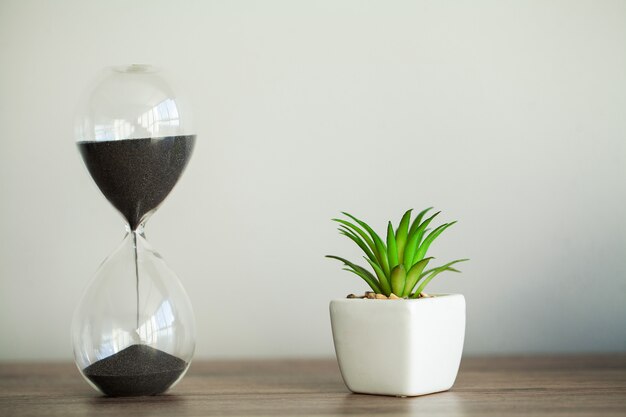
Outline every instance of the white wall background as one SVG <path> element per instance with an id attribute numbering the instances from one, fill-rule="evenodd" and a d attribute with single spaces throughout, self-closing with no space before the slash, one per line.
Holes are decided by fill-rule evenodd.
<path id="1" fill-rule="evenodd" d="M 192 162 L 175 191 L 148 224 L 148 237 L 177 273 L 190 294 L 198 318 L 198 357 L 328 356 L 333 354 L 327 306 L 329 299 L 364 290 L 365 284 L 322 256 L 329 253 L 355 258 L 358 253 L 329 220 L 343 210 L 354 212 L 381 228 L 389 217 L 396 222 L 405 208 L 433 205 L 443 210 L 443 219 L 460 221 L 431 250 L 441 260 L 470 257 L 462 275 L 442 275 L 430 290 L 465 293 L 468 304 L 466 353 L 626 351 L 626 3 L 622 1 L 132 1 L 0 1 L 0 348 L 0 360 L 70 359 L 69 327 L 74 305 L 98 265 L 123 237 L 123 222 L 91 182 L 73 142 L 73 109 L 80 95 L 102 66 L 146 61 L 166 68 L 194 106 L 200 139 Z"/>

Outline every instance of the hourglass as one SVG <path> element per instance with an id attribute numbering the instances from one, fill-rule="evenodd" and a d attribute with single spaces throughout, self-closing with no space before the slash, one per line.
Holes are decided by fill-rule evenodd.
<path id="1" fill-rule="evenodd" d="M 76 132 L 77 145 L 89 172 L 106 199 L 120 212 L 126 221 L 126 234 L 120 245 L 100 266 L 84 294 L 74 314 L 72 326 L 72 338 L 75 361 L 81 373 L 92 386 L 106 395 L 117 396 L 154 395 L 164 392 L 180 380 L 188 368 L 195 349 L 195 326 L 193 313 L 187 294 L 174 273 L 147 241 L 144 232 L 145 223 L 174 187 L 186 167 L 194 147 L 195 138 L 187 110 L 155 68 L 147 65 L 130 65 L 109 70 L 87 95 L 77 117 Z"/>

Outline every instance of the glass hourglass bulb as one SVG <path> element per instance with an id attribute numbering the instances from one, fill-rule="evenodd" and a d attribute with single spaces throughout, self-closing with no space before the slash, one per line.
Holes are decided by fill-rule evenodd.
<path id="1" fill-rule="evenodd" d="M 181 379 L 188 368 L 195 349 L 195 321 L 189 298 L 176 276 L 147 241 L 144 234 L 145 222 L 172 190 L 186 167 L 196 141 L 187 110 L 153 66 L 131 65 L 108 70 L 97 85 L 87 94 L 77 119 L 76 140 L 87 169 L 107 200 L 120 212 L 127 222 L 126 234 L 120 245 L 100 266 L 79 303 L 73 317 L 72 338 L 75 361 L 81 373 L 92 386 L 107 395 L 118 396 L 160 394 Z"/>

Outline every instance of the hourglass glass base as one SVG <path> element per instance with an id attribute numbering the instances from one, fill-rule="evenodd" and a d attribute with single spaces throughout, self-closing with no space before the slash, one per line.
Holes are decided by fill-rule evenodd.
<path id="1" fill-rule="evenodd" d="M 113 355 L 94 363 L 83 370 L 83 375 L 107 396 L 135 396 L 156 395 L 164 392 L 178 380 L 187 368 L 188 363 L 179 358 L 149 346 L 136 344 L 129 347 Z"/>

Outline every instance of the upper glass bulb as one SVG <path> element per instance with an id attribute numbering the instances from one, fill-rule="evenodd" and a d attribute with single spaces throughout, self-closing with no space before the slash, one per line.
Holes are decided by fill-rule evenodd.
<path id="1" fill-rule="evenodd" d="M 183 103 L 174 93 L 155 67 L 136 64 L 108 69 L 102 78 L 86 97 L 77 117 L 75 137 L 88 170 L 104 195 L 126 219 L 131 229 L 135 230 L 158 206 L 165 199 L 179 179 L 187 164 L 195 143 L 195 135 L 192 129 L 190 116 Z"/>

